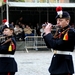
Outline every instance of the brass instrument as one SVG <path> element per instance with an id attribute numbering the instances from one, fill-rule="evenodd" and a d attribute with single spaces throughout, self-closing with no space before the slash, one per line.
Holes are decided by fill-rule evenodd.
<path id="1" fill-rule="evenodd" d="M 0 35 L 0 45 L 3 45 L 7 43 L 7 42 L 11 42 L 12 41 L 11 38 L 7 37 L 9 36 L 4 35 Z"/>
<path id="2" fill-rule="evenodd" d="M 52 30 L 54 28 L 58 28 L 58 26 L 57 25 L 53 25 L 52 23 Z M 48 21 L 46 25 L 48 25 L 49 22 Z"/>
<path id="3" fill-rule="evenodd" d="M 0 43 L 4 42 L 6 37 L 8 36 L 0 35 Z"/>
<path id="4" fill-rule="evenodd" d="M 60 27 L 56 25 L 52 25 L 53 28 L 58 28 Z"/>
<path id="5" fill-rule="evenodd" d="M 59 28 L 57 25 L 52 25 L 52 31 L 56 32 L 55 31 Z"/>

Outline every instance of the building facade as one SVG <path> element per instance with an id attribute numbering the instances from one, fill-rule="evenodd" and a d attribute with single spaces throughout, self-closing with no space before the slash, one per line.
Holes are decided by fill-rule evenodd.
<path id="1" fill-rule="evenodd" d="M 50 22 L 54 24 L 56 24 L 55 18 L 56 14 L 57 14 L 55 10 L 56 6 L 58 6 L 58 5 L 63 7 L 63 10 L 65 10 L 69 12 L 71 16 L 71 23 L 74 23 L 75 24 L 74 20 L 75 22 L 75 0 L 8 0 L 9 11 L 8 9 L 9 13 L 9 20 L 10 22 L 14 21 L 16 24 L 17 19 L 21 17 L 23 17 L 25 25 L 26 24 L 31 23 L 33 26 L 34 28 L 38 22 L 40 25 L 45 22 Z M 6 14 L 7 10 L 6 9 L 6 5 L 3 5 L 3 10 L 2 8 L 3 13 L 2 11 L 3 17 L 4 18 L 6 18 Z"/>

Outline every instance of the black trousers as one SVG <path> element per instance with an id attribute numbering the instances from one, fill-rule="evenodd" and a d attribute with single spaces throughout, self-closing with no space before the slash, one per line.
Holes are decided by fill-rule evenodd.
<path id="1" fill-rule="evenodd" d="M 0 72 L 0 75 L 15 75 L 15 73 L 13 72 L 9 73 L 11 72 L 8 73 L 6 72 L 2 72 L 1 74 Z"/>
<path id="2" fill-rule="evenodd" d="M 73 75 L 71 74 L 49 74 L 52 75 Z"/>

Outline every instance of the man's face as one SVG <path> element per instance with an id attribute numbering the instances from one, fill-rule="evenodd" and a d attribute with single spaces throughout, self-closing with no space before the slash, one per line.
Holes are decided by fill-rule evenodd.
<path id="1" fill-rule="evenodd" d="M 4 35 L 11 36 L 13 34 L 13 30 L 8 29 L 10 28 L 5 28 L 3 32 Z"/>
<path id="2" fill-rule="evenodd" d="M 64 18 L 57 18 L 57 25 L 58 27 L 62 27 L 62 28 L 68 25 L 69 24 L 69 20 Z"/>

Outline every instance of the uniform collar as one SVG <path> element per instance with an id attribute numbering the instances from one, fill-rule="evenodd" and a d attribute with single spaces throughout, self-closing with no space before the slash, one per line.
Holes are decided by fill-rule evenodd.
<path id="1" fill-rule="evenodd" d="M 60 29 L 62 31 L 63 31 L 70 27 L 70 25 L 69 25 L 65 27 Z"/>

